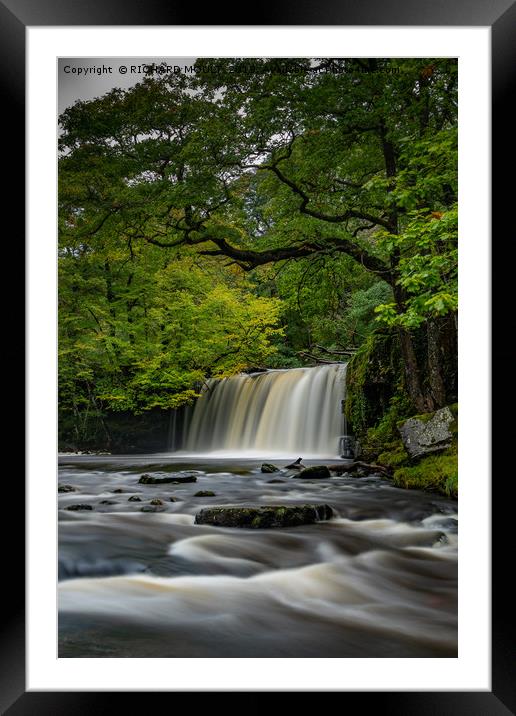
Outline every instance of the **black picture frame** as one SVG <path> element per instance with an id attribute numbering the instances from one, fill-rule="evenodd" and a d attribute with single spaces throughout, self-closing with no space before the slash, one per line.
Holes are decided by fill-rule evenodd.
<path id="1" fill-rule="evenodd" d="M 252 19 L 236 18 L 231 7 L 217 4 L 202 7 L 203 22 L 198 24 L 199 8 L 158 0 L 89 0 L 0 0 L 0 78 L 6 124 L 4 138 L 17 132 L 17 141 L 7 141 L 13 154 L 9 164 L 6 204 L 10 213 L 18 218 L 6 247 L 10 275 L 14 275 L 17 287 L 23 285 L 23 269 L 24 163 L 25 33 L 26 26 L 135 25 L 286 25 L 489 26 L 492 34 L 493 173 L 499 180 L 492 196 L 493 236 L 504 242 L 502 223 L 513 202 L 513 182 L 500 179 L 514 152 L 514 117 L 508 105 L 515 88 L 516 44 L 514 37 L 516 10 L 515 0 L 457 0 L 447 3 L 437 0 L 318 0 L 311 3 L 280 0 L 264 8 L 254 7 Z M 342 706 L 376 709 L 382 714 L 443 716 L 460 714 L 493 716 L 516 713 L 513 633 L 509 627 L 514 598 L 512 590 L 504 585 L 510 551 L 508 506 L 503 479 L 509 482 L 511 475 L 504 473 L 504 461 L 512 441 L 512 421 L 500 421 L 493 433 L 493 474 L 499 476 L 493 486 L 492 549 L 493 588 L 492 593 L 492 692 L 345 692 Z M 19 508 L 4 544 L 5 575 L 2 612 L 0 708 L 11 716 L 26 714 L 103 714 L 116 707 L 123 696 L 131 698 L 130 713 L 147 705 L 150 693 L 25 691 L 24 530 Z M 512 294 L 514 264 L 508 246 L 493 253 L 493 313 L 506 330 L 511 328 L 506 307 L 514 300 Z M 492 349 L 494 416 L 502 407 L 495 396 L 503 394 L 503 402 L 514 405 L 512 381 L 503 380 L 512 373 L 514 353 L 499 330 Z M 20 348 L 23 344 L 23 323 L 9 310 L 3 318 L 9 346 L 15 346 L 9 360 L 9 373 L 20 371 L 18 385 L 24 385 Z M 17 303 L 23 302 L 23 294 L 17 291 Z M 19 391 L 15 402 L 22 403 Z M 161 693 L 169 700 L 175 696 Z M 16 472 L 21 470 L 17 459 Z"/>

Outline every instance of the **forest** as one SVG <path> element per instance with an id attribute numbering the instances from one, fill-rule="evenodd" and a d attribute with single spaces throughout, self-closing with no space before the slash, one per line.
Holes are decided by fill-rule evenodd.
<path id="1" fill-rule="evenodd" d="M 416 415 L 425 421 L 446 405 L 457 418 L 458 213 L 457 206 L 457 61 L 453 59 L 197 59 L 194 73 L 152 73 L 127 91 L 115 88 L 94 100 L 76 102 L 59 117 L 59 449 L 127 451 L 129 439 L 166 430 L 170 414 L 194 403 L 206 381 L 254 371 L 347 362 L 345 413 L 351 431 L 361 446 L 361 459 L 385 466 L 399 487 L 422 487 L 455 496 L 457 492 L 457 435 L 445 451 L 412 461 L 400 440 L 400 422 Z"/>

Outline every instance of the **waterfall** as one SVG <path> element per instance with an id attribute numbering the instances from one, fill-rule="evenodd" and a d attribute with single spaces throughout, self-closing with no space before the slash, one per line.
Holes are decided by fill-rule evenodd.
<path id="1" fill-rule="evenodd" d="M 189 453 L 206 453 L 215 452 L 292 457 L 305 456 L 336 456 L 338 452 L 338 440 L 344 429 L 342 402 L 345 396 L 345 364 L 332 364 L 317 367 L 267 371 L 263 373 L 236 376 L 226 379 L 208 381 L 206 388 L 194 405 L 182 449 Z"/>

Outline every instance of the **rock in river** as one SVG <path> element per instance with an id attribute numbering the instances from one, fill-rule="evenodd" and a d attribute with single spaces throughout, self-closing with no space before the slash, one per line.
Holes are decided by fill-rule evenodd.
<path id="1" fill-rule="evenodd" d="M 76 504 L 68 505 L 65 509 L 72 511 L 76 511 L 91 510 L 93 509 L 91 505 L 82 503 L 80 504 Z"/>
<path id="2" fill-rule="evenodd" d="M 302 470 L 296 477 L 307 479 L 322 479 L 331 477 L 330 471 L 327 466 L 323 465 L 314 466 L 308 467 Z"/>
<path id="3" fill-rule="evenodd" d="M 152 476 L 148 474 L 143 474 L 140 478 L 138 482 L 141 484 L 163 484 L 167 483 L 174 484 L 188 483 L 192 483 L 197 481 L 197 477 L 192 475 L 183 476 L 177 475 L 166 477 L 161 478 Z"/>
<path id="4" fill-rule="evenodd" d="M 202 509 L 196 516 L 195 524 L 207 524 L 222 527 L 241 527 L 254 529 L 292 527 L 314 523 L 318 521 L 330 519 L 333 514 L 332 508 L 324 504 L 317 504 L 313 505 L 268 506 L 250 507 L 215 507 Z"/>
<path id="5" fill-rule="evenodd" d="M 61 493 L 66 493 L 73 492 L 77 491 L 75 487 L 70 485 L 64 484 L 59 484 L 58 487 L 58 492 Z"/>
<path id="6" fill-rule="evenodd" d="M 216 493 L 215 493 L 211 491 L 208 490 L 204 491 L 199 491 L 193 495 L 196 497 L 211 497 L 216 496 Z"/>
<path id="7" fill-rule="evenodd" d="M 305 468 L 305 465 L 302 464 L 302 459 L 300 456 L 296 461 L 286 466 L 286 470 L 292 469 L 301 470 Z"/>
<path id="8" fill-rule="evenodd" d="M 261 472 L 264 473 L 268 473 L 266 474 L 272 473 L 279 472 L 279 468 L 272 464 L 268 463 L 263 463 L 261 466 Z"/>

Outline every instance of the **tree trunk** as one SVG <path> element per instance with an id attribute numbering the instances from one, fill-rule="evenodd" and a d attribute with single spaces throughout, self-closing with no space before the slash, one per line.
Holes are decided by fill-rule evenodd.
<path id="1" fill-rule="evenodd" d="M 408 393 L 417 411 L 422 413 L 434 410 L 434 404 L 431 396 L 424 396 L 422 389 L 419 368 L 411 334 L 405 329 L 400 327 L 399 332 L 400 346 L 405 372 L 405 382 Z"/>
<path id="2" fill-rule="evenodd" d="M 436 407 L 443 407 L 446 403 L 446 389 L 442 372 L 442 365 L 443 357 L 441 354 L 441 328 L 439 319 L 430 319 L 427 324 L 428 360 L 428 369 L 430 388 L 432 396 Z"/>
<path id="3" fill-rule="evenodd" d="M 421 377 L 417 358 L 411 333 L 404 326 L 399 326 L 398 330 L 401 354 L 404 367 L 405 377 L 405 383 L 408 394 L 414 405 L 417 411 L 422 413 L 432 411 L 434 407 L 432 398 L 423 394 L 421 383 Z M 405 310 L 405 298 L 404 291 L 398 284 L 394 283 L 392 287 L 398 311 L 401 315 Z"/>

